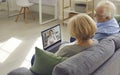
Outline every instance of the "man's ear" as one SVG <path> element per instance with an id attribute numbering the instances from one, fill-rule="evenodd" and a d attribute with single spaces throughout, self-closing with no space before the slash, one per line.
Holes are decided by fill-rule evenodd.
<path id="1" fill-rule="evenodd" d="M 108 16 L 106 16 L 106 20 L 110 20 L 110 17 Z"/>

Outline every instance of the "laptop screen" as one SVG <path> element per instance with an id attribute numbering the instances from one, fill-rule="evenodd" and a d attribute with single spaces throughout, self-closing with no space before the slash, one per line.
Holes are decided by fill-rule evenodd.
<path id="1" fill-rule="evenodd" d="M 60 24 L 56 25 L 41 32 L 42 39 L 43 45 L 43 49 L 46 50 L 50 47 L 60 42 L 61 42 L 61 33 Z"/>

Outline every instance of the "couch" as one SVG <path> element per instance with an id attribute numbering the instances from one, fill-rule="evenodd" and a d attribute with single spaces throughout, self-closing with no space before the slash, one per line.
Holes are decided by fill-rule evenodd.
<path id="1" fill-rule="evenodd" d="M 85 51 L 79 53 L 71 57 L 60 63 L 55 66 L 52 72 L 52 75 L 120 75 L 120 33 L 118 34 L 116 34 L 104 39 L 100 41 L 97 45 L 90 48 Z M 8 75 L 38 75 L 34 73 L 30 70 L 24 67 L 20 67 L 22 68 L 18 68 L 9 72 Z"/>

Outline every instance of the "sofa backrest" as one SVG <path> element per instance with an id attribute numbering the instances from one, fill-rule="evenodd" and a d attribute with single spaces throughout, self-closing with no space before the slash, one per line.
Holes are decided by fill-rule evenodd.
<path id="1" fill-rule="evenodd" d="M 90 75 L 92 73 L 106 61 L 113 55 L 115 50 L 115 46 L 113 40 L 109 39 L 103 39 L 105 40 L 101 40 L 100 43 L 99 43 L 96 45 L 82 52 L 78 53 L 78 54 L 71 57 L 61 63 L 60 63 L 57 65 L 55 67 L 53 71 L 53 74 L 51 75 Z"/>
<path id="2" fill-rule="evenodd" d="M 119 75 L 120 73 L 120 33 L 118 34 L 116 34 L 106 38 L 107 39 L 113 40 L 115 45 L 115 52 L 113 56 L 100 67 L 92 74 L 90 75 Z"/>
<path id="3" fill-rule="evenodd" d="M 106 38 L 107 39 L 112 39 L 114 41 L 115 45 L 115 51 L 119 49 L 120 47 L 120 33 L 116 34 L 115 34 L 111 36 Z"/>
<path id="4" fill-rule="evenodd" d="M 120 75 L 120 49 L 116 50 L 116 51 L 112 57 L 107 61 L 103 64 L 102 63 L 102 67 L 101 65 L 96 71 L 93 71 L 95 72 L 90 75 Z"/>

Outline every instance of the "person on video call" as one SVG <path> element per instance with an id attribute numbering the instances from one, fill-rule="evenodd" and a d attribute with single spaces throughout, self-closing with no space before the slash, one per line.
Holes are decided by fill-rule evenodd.
<path id="1" fill-rule="evenodd" d="M 96 32 L 96 24 L 94 20 L 89 16 L 86 14 L 79 14 L 71 18 L 68 24 L 71 36 L 75 38 L 76 40 L 74 42 L 70 43 L 64 44 L 61 46 L 60 46 L 59 50 L 55 53 L 57 56 L 66 57 L 70 57 L 82 51 L 83 51 L 88 48 L 98 43 L 98 41 L 93 39 L 91 39 L 94 35 Z"/>
<path id="2" fill-rule="evenodd" d="M 47 44 L 48 46 L 55 43 L 57 40 L 56 36 L 53 31 L 54 30 L 49 30 L 49 34 Z"/>
<path id="3" fill-rule="evenodd" d="M 94 37 L 92 38 L 99 40 L 100 40 L 111 35 L 119 33 L 120 30 L 119 25 L 114 17 L 116 13 L 116 8 L 114 4 L 110 1 L 102 0 L 104 1 L 100 1 L 97 5 L 95 9 L 96 13 L 95 14 L 95 19 L 97 23 L 97 31 Z M 73 42 L 75 39 L 71 37 L 70 41 Z"/>

